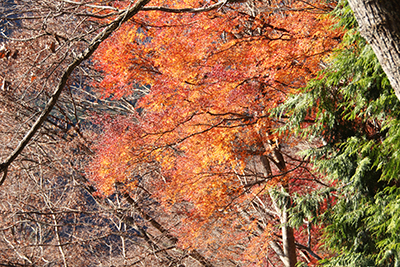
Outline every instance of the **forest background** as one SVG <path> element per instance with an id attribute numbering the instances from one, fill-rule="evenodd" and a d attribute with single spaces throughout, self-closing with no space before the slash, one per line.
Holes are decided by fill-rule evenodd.
<path id="1" fill-rule="evenodd" d="M 1 177 L 0 266 L 318 266 L 398 266 L 400 257 L 398 197 L 399 143 L 398 99 L 396 83 L 400 78 L 394 71 L 399 42 L 396 36 L 399 6 L 393 1 L 362 1 L 367 7 L 355 2 L 315 0 L 299 1 L 88 1 L 53 0 L 29 1 L 8 0 L 1 3 L 0 91 Z M 377 19 L 376 33 L 367 31 L 363 21 L 368 14 Z M 385 45 L 374 41 L 387 38 Z M 359 33 L 356 17 L 362 27 Z"/>

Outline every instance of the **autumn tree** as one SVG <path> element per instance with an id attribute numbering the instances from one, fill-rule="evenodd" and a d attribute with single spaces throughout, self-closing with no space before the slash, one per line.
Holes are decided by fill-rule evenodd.
<path id="1" fill-rule="evenodd" d="M 273 134 L 271 130 L 280 122 L 269 118 L 269 109 L 282 101 L 289 92 L 305 84 L 319 69 L 324 55 L 330 51 L 340 37 L 338 33 L 327 31 L 332 23 L 319 16 L 331 9 L 333 5 L 319 2 L 257 2 L 237 3 L 226 1 L 212 3 L 168 2 L 128 1 L 49 1 L 16 1 L 5 14 L 5 43 L 1 50 L 2 66 L 2 143 L 1 184 L 10 188 L 12 193 L 3 196 L 14 200 L 3 210 L 11 219 L 5 222 L 3 246 L 5 258 L 13 253 L 13 264 L 41 264 L 46 261 L 70 266 L 72 255 L 116 247 L 106 238 L 117 237 L 121 264 L 133 264 L 146 261 L 148 254 L 159 265 L 180 264 L 189 257 L 202 266 L 227 265 L 223 259 L 226 255 L 233 266 L 242 263 L 276 263 L 294 266 L 299 255 L 309 263 L 321 258 L 316 252 L 318 241 L 317 228 L 308 220 L 303 230 L 295 231 L 287 224 L 294 191 L 308 193 L 318 186 L 326 186 L 310 173 L 305 161 L 293 156 L 295 142 Z M 98 207 L 105 216 L 94 231 L 83 231 L 88 213 L 76 196 L 103 204 L 89 207 Z M 88 170 L 100 194 L 108 194 L 108 198 L 99 198 L 81 173 L 101 126 L 104 131 L 102 141 L 97 144 L 98 155 Z M 125 245 L 133 236 L 141 240 L 143 255 L 133 260 L 132 247 Z M 85 62 L 112 33 L 115 33 L 96 55 L 95 61 Z M 20 192 L 35 188 L 21 203 Z M 92 247 L 93 236 L 103 233 L 97 241 L 100 247 Z M 28 240 L 15 229 L 23 233 L 38 233 Z M 90 65 L 94 62 L 101 73 L 93 72 Z M 95 92 L 88 85 L 97 85 L 101 89 Z M 104 99 L 98 99 L 98 92 L 103 93 Z M 45 243 L 42 224 L 46 226 Z M 212 264 L 202 254 L 207 252 Z M 106 231 L 117 228 L 116 233 Z"/>
<path id="2" fill-rule="evenodd" d="M 161 233 L 154 225 L 150 239 L 148 231 L 152 225 L 146 225 L 152 218 L 137 207 L 137 211 L 132 211 L 132 202 L 121 194 L 115 194 L 106 199 L 95 196 L 95 190 L 82 174 L 88 158 L 93 152 L 90 147 L 96 136 L 96 128 L 88 122 L 89 112 L 127 114 L 132 107 L 133 98 L 127 97 L 120 100 L 101 99 L 87 86 L 100 75 L 91 69 L 89 64 L 82 64 L 83 59 L 88 58 L 94 46 L 89 42 L 105 28 L 109 30 L 113 19 L 125 11 L 113 6 L 107 1 L 85 3 L 52 1 L 9 1 L 0 3 L 2 32 L 0 53 L 1 75 L 0 103 L 1 163 L 1 217 L 0 258 L 2 263 L 12 266 L 44 266 L 50 264 L 62 266 L 114 265 L 119 266 L 136 263 L 145 263 L 150 265 L 191 264 L 188 255 L 207 266 L 201 254 L 174 249 L 175 240 L 171 241 L 167 248 L 157 242 L 166 241 L 156 234 L 165 235 L 166 229 Z M 137 219 L 146 217 L 146 224 Z"/>
<path id="3" fill-rule="evenodd" d="M 165 8 L 144 7 L 148 12 L 141 13 L 118 30 L 108 42 L 102 45 L 95 55 L 97 67 L 106 76 L 97 86 L 105 97 L 121 98 L 148 89 L 148 94 L 140 98 L 133 115 L 97 118 L 94 123 L 104 125 L 104 136 L 97 146 L 97 155 L 88 170 L 98 189 L 105 195 L 115 192 L 116 184 L 133 197 L 136 188 L 144 187 L 163 208 L 178 220 L 165 222 L 178 238 L 181 247 L 212 253 L 211 258 L 227 257 L 237 265 L 244 262 L 281 264 L 293 267 L 297 262 L 297 254 L 307 262 L 314 262 L 321 258 L 314 249 L 319 242 L 310 237 L 318 229 L 305 219 L 304 231 L 295 231 L 288 225 L 293 193 L 310 193 L 314 188 L 327 186 L 311 173 L 306 162 L 295 156 L 296 145 L 293 140 L 271 133 L 280 122 L 269 118 L 269 110 L 283 101 L 287 94 L 304 85 L 320 68 L 323 58 L 340 39 L 340 33 L 328 30 L 332 22 L 320 16 L 334 6 L 318 2 L 309 3 L 296 2 L 291 5 L 284 5 L 249 2 L 245 4 L 227 3 L 218 10 L 196 14 L 186 14 L 185 3 L 176 2 Z"/>

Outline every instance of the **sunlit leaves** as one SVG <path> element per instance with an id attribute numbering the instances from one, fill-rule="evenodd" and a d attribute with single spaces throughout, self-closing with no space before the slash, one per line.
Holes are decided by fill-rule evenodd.
<path id="1" fill-rule="evenodd" d="M 269 117 L 269 110 L 283 102 L 287 95 L 302 86 L 315 75 L 323 59 L 337 43 L 340 32 L 328 29 L 332 22 L 313 12 L 297 12 L 276 13 L 256 2 L 257 13 L 253 14 L 240 4 L 200 14 L 171 14 L 155 11 L 143 12 L 128 24 L 123 25 L 110 41 L 101 47 L 95 57 L 96 67 L 104 73 L 104 79 L 95 85 L 107 97 L 137 96 L 138 100 L 136 104 L 137 113 L 133 116 L 117 116 L 105 124 L 104 136 L 97 146 L 98 152 L 90 168 L 92 178 L 103 193 L 110 194 L 117 183 L 141 184 L 145 178 L 152 187 L 152 195 L 162 205 L 171 209 L 184 203 L 190 208 L 176 232 L 181 236 L 181 246 L 188 247 L 220 246 L 221 251 L 232 247 L 235 240 L 245 247 L 254 242 L 267 244 L 256 251 L 255 246 L 249 246 L 249 257 L 256 262 L 269 252 L 266 247 L 273 228 L 262 219 L 256 219 L 244 211 L 257 197 L 262 204 L 271 205 L 267 190 L 280 183 L 287 184 L 291 176 L 280 174 L 284 169 L 273 167 L 271 171 L 275 178 L 266 178 L 265 173 L 254 171 L 247 179 L 244 168 L 254 158 L 270 154 L 278 144 L 279 136 L 271 134 L 277 122 Z M 198 7 L 198 3 L 181 1 L 171 2 L 157 1 L 153 3 L 173 8 Z M 224 227 L 230 224 L 237 226 L 233 232 L 221 234 L 218 245 L 211 236 L 214 231 L 226 231 Z M 245 183 L 262 179 L 261 185 L 245 188 Z M 310 7 L 299 2 L 293 5 L 294 10 Z M 293 172 L 293 179 L 304 174 Z M 140 88 L 148 89 L 145 93 Z"/>

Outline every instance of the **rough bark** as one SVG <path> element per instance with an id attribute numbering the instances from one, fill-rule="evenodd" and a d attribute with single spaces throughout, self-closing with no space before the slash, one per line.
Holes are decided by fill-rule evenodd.
<path id="1" fill-rule="evenodd" d="M 348 0 L 350 6 L 354 12 L 356 18 L 359 25 L 361 34 L 369 43 L 372 47 L 384 71 L 385 71 L 398 99 L 400 99 L 400 1 L 396 0 Z"/>

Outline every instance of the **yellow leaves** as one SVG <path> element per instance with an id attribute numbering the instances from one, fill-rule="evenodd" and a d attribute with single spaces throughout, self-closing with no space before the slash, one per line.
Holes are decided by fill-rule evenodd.
<path id="1" fill-rule="evenodd" d="M 198 84 L 200 80 L 200 76 L 199 73 L 190 73 L 186 79 L 186 81 L 185 82 L 191 85 L 196 85 Z M 199 93 L 199 91 L 197 90 L 193 90 L 192 96 L 194 95 L 198 95 Z"/>
<path id="2" fill-rule="evenodd" d="M 259 264 L 263 262 L 263 260 L 268 253 L 269 247 L 269 242 L 273 240 L 273 235 L 272 237 L 273 229 L 272 231 L 273 227 L 270 223 L 265 228 L 261 235 L 252 238 L 252 242 L 250 244 L 247 248 L 245 253 L 244 254 L 245 259 L 250 261 L 252 262 L 256 262 Z M 252 225 L 255 229 L 257 229 L 254 224 L 254 221 Z"/>
<path id="3" fill-rule="evenodd" d="M 130 177 L 129 172 L 126 168 L 131 159 L 127 151 L 129 151 L 126 146 L 123 148 L 109 147 L 106 155 L 98 155 L 98 161 L 95 167 L 92 171 L 93 176 L 101 192 L 107 195 L 113 192 L 115 182 L 122 182 L 126 181 Z M 130 184 L 131 187 L 134 184 Z"/>

